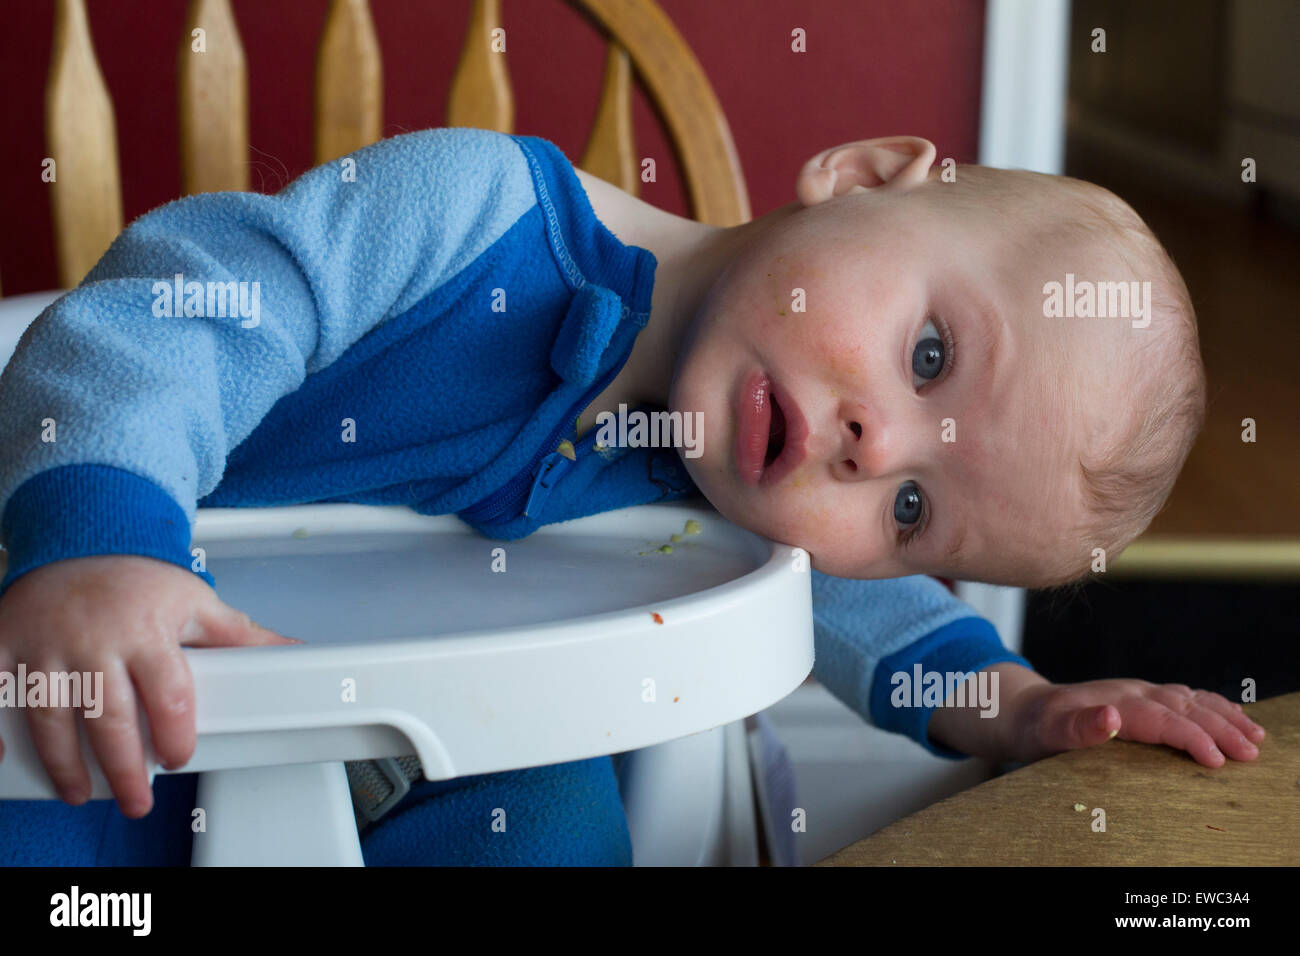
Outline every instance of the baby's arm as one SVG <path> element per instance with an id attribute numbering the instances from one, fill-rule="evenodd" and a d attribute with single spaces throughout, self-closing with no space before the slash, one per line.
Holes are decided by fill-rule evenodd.
<path id="1" fill-rule="evenodd" d="M 944 707 L 934 710 L 929 727 L 931 738 L 957 751 L 1004 761 L 1028 762 L 1067 750 L 1096 745 L 1117 736 L 1127 740 L 1166 745 L 1186 751 L 1207 767 L 1221 767 L 1228 759 L 1251 760 L 1259 756 L 1256 744 L 1264 739 L 1265 730 L 1245 716 L 1242 707 L 1217 694 L 1180 685 L 1159 685 L 1140 680 L 1115 679 L 1058 685 L 1015 663 L 1000 663 L 986 670 L 998 673 L 999 711 L 996 717 L 983 719 L 974 707 Z"/>
<path id="2" fill-rule="evenodd" d="M 1027 762 L 1059 752 L 1103 742 L 1116 730 L 1121 738 L 1182 748 L 1206 766 L 1221 766 L 1225 755 L 1240 760 L 1254 759 L 1265 731 L 1245 716 L 1241 707 L 1216 694 L 1176 685 L 1157 685 L 1135 680 L 1110 680 L 1058 686 L 1034 673 L 1028 661 L 1003 647 L 992 625 L 931 577 L 918 576 L 886 580 L 843 579 L 812 572 L 816 650 L 815 676 L 868 723 L 912 738 L 933 753 L 953 759 L 975 754 L 997 760 Z M 999 677 L 992 707 L 979 706 L 977 687 L 964 694 L 968 705 L 955 708 L 953 698 L 932 697 L 925 692 L 926 675 L 953 675 L 982 672 Z"/>
<path id="3" fill-rule="evenodd" d="M 403 314 L 440 287 L 504 233 L 536 200 L 526 158 L 509 136 L 479 130 L 431 130 L 386 140 L 308 172 L 274 196 L 232 192 L 195 195 L 157 208 L 124 229 L 80 286 L 51 305 L 26 331 L 0 381 L 0 507 L 9 565 L 0 594 L 21 574 L 50 561 L 90 554 L 133 553 L 191 567 L 189 536 L 197 501 L 217 488 L 230 452 L 248 437 L 277 402 L 336 360 L 386 318 Z M 231 283 L 250 317 L 223 313 Z M 178 274 L 186 288 L 177 302 L 171 294 Z"/>
<path id="4" fill-rule="evenodd" d="M 537 203 L 528 162 L 513 139 L 487 130 L 431 130 L 386 140 L 308 172 L 274 196 L 246 193 L 205 193 L 167 204 L 138 219 L 122 232 L 81 284 L 48 308 L 24 334 L 0 381 L 0 512 L 9 571 L 0 583 L 0 654 L 68 669 L 76 661 L 103 672 L 110 712 L 88 728 L 101 764 L 127 814 L 140 809 L 145 782 L 132 685 L 157 680 L 163 690 L 143 692 L 157 751 L 174 761 L 188 759 L 195 721 L 178 668 L 177 646 L 188 641 L 181 606 L 227 621 L 191 570 L 190 535 L 197 501 L 218 487 L 230 452 L 252 433 L 276 402 L 332 363 L 386 318 L 402 315 L 446 283 Z M 92 623 L 58 604 L 64 597 L 47 582 L 68 584 L 80 558 L 131 555 L 152 573 L 113 571 L 75 586 L 102 596 L 116 574 L 124 583 L 111 589 L 114 612 Z M 28 712 L 41 758 L 67 797 L 87 782 L 69 735 L 73 715 Z M 246 307 L 244 315 L 216 308 L 216 294 Z M 46 565 L 50 570 L 10 599 L 10 592 Z M 190 287 L 166 307 L 177 276 Z M 228 643 L 258 643 L 237 627 Z M 169 578 L 148 561 L 177 568 Z"/>
<path id="5" fill-rule="evenodd" d="M 931 577 L 919 576 L 879 580 L 842 579 L 813 571 L 812 585 L 816 655 L 814 673 L 818 680 L 867 722 L 885 730 L 908 736 L 936 755 L 957 759 L 966 755 L 933 742 L 926 732 L 934 706 L 925 702 L 916 674 L 974 672 L 1000 662 L 1017 662 L 1028 668 L 1030 663 L 1004 646 L 992 624 Z"/>

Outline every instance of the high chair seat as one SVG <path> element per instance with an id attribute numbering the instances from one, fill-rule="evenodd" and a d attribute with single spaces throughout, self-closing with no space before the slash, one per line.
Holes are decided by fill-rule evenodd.
<path id="1" fill-rule="evenodd" d="M 361 852 L 343 762 L 417 755 L 430 781 L 625 754 L 623 798 L 638 862 L 734 862 L 725 845 L 751 808 L 740 721 L 788 695 L 812 669 L 813 647 L 810 577 L 788 550 L 732 525 L 705 506 L 646 505 L 553 525 L 517 542 L 486 539 L 452 516 L 424 516 L 400 507 L 320 504 L 260 509 L 199 509 L 193 538 L 223 600 L 274 631 L 306 641 L 300 646 L 184 649 L 196 688 L 197 746 L 191 762 L 174 772 L 200 772 L 197 801 L 205 819 L 194 841 L 194 864 L 361 864 Z M 7 751 L 0 768 L 0 799 L 58 799 L 33 747 L 21 708 L 0 708 L 0 733 Z M 0 362 L 7 362 L 18 334 L 57 293 L 0 300 Z M 669 831 L 646 822 L 666 817 L 713 846 L 659 847 L 646 843 Z M 112 796 L 82 729 L 82 743 L 96 799 Z M 692 781 L 695 791 L 667 793 L 646 783 L 653 778 Z M 699 534 L 685 534 L 687 521 L 699 522 Z M 150 761 L 149 776 L 168 773 Z"/>

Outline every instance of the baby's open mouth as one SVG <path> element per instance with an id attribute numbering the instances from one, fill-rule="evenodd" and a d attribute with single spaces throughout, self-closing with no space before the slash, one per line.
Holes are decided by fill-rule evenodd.
<path id="1" fill-rule="evenodd" d="M 750 486 L 776 485 L 799 466 L 807 456 L 806 442 L 809 436 L 809 429 L 796 400 L 788 391 L 781 390 L 782 402 L 775 398 L 778 387 L 763 370 L 754 370 L 744 377 L 736 393 L 735 404 L 736 425 L 734 452 L 735 467 L 740 481 Z"/>
<path id="2" fill-rule="evenodd" d="M 764 462 L 764 466 L 770 466 L 780 455 L 784 448 L 785 442 L 785 418 L 780 405 L 774 396 L 769 393 L 771 412 L 771 419 L 768 444 Z"/>
<path id="3" fill-rule="evenodd" d="M 764 463 L 760 471 L 758 485 L 773 486 L 780 484 L 803 463 L 807 456 L 807 443 L 810 432 L 806 421 L 793 395 L 779 386 L 768 389 L 770 415 L 768 426 L 768 440 Z M 784 406 L 776 397 L 778 390 L 784 400 Z"/>

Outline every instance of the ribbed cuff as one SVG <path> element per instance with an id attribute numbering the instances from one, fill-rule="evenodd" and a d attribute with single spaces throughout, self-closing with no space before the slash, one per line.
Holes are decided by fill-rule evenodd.
<path id="1" fill-rule="evenodd" d="M 934 744 L 928 736 L 928 724 L 936 706 L 924 704 L 923 686 L 918 686 L 918 674 L 924 682 L 927 675 L 941 674 L 947 687 L 947 675 L 977 672 L 996 663 L 1014 662 L 1032 670 L 1032 665 L 1024 658 L 1004 647 L 992 623 L 983 618 L 972 616 L 953 621 L 879 662 L 873 678 L 870 701 L 870 711 L 874 724 L 882 729 L 906 735 L 937 756 L 959 760 L 969 755 Z"/>
<path id="2" fill-rule="evenodd" d="M 192 570 L 191 529 L 183 508 L 158 485 L 129 471 L 110 466 L 83 464 L 56 467 L 35 475 L 20 486 L 7 503 L 0 525 L 8 561 L 7 573 L 0 582 L 0 597 L 22 575 L 47 563 L 70 558 L 114 554 L 147 556 L 190 570 L 215 588 L 214 578 L 206 571 Z"/>

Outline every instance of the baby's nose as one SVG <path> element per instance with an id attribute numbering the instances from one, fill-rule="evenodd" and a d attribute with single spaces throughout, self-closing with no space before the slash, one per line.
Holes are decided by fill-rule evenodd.
<path id="1" fill-rule="evenodd" d="M 879 477 L 897 469 L 901 464 L 900 456 L 904 451 L 899 429 L 883 422 L 864 422 L 862 416 L 855 417 L 849 416 L 843 422 L 839 460 L 834 466 L 839 476 L 845 480 L 865 480 Z"/>

